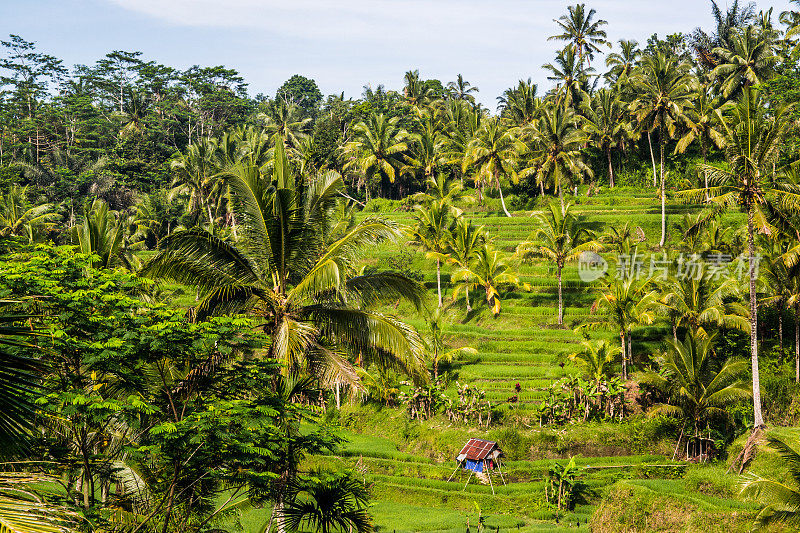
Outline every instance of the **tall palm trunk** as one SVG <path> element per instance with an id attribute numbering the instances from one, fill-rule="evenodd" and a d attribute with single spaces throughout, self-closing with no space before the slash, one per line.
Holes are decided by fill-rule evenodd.
<path id="1" fill-rule="evenodd" d="M 441 285 L 441 261 L 437 258 L 436 263 L 437 261 L 437 283 L 438 303 L 438 307 L 441 308 L 443 304 Z"/>
<path id="2" fill-rule="evenodd" d="M 663 127 L 659 125 L 660 149 L 660 170 L 661 192 L 661 220 L 662 224 L 661 233 L 660 247 L 664 248 L 666 237 L 666 228 L 665 195 L 665 184 L 664 161 L 664 152 Z"/>
<path id="3" fill-rule="evenodd" d="M 557 275 L 558 285 L 558 325 L 563 327 L 563 309 L 562 286 L 562 265 L 559 264 L 557 267 L 558 271 Z"/>
<path id="4" fill-rule="evenodd" d="M 466 309 L 468 313 L 472 310 L 469 299 L 469 283 L 465 283 L 465 293 Z"/>
<path id="5" fill-rule="evenodd" d="M 622 376 L 624 381 L 627 381 L 628 377 L 627 368 L 627 354 L 625 336 L 625 332 L 624 328 L 620 330 L 621 349 L 622 361 Z"/>
<path id="6" fill-rule="evenodd" d="M 502 189 L 499 178 L 499 173 L 495 170 L 494 175 L 495 182 L 498 189 L 502 207 L 504 212 L 508 218 L 512 217 L 512 216 L 507 209 L 504 200 Z"/>
<path id="7" fill-rule="evenodd" d="M 749 206 L 747 216 L 748 242 L 749 290 L 750 330 L 751 363 L 752 373 L 752 391 L 754 411 L 754 428 L 758 428 L 764 425 L 761 404 L 757 330 L 758 323 L 757 316 L 757 303 L 755 269 L 756 256 L 755 258 L 754 218 L 755 214 L 753 206 Z"/>
<path id="8" fill-rule="evenodd" d="M 800 304 L 796 304 L 795 309 L 795 377 L 796 383 L 800 383 Z"/>
<path id="9" fill-rule="evenodd" d="M 606 153 L 608 162 L 609 178 L 609 185 L 612 190 L 615 184 L 614 183 L 614 177 L 610 146 L 607 146 Z"/>
<path id="10" fill-rule="evenodd" d="M 653 172 L 653 186 L 656 187 L 657 185 L 657 180 L 656 165 L 653 148 L 652 146 L 651 133 L 649 130 L 647 134 L 652 164 Z"/>
<path id="11" fill-rule="evenodd" d="M 558 193 L 559 197 L 562 216 L 565 214 L 565 206 L 564 202 L 563 189 L 562 185 L 559 180 L 558 189 Z"/>

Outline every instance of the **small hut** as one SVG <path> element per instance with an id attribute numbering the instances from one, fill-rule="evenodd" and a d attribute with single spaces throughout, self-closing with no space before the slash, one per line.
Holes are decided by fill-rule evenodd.
<path id="1" fill-rule="evenodd" d="M 491 478 L 491 472 L 495 471 L 499 474 L 505 486 L 505 481 L 501 469 L 501 459 L 504 455 L 496 442 L 482 439 L 471 438 L 464 446 L 459 454 L 456 458 L 457 464 L 455 471 L 451 475 L 448 481 L 460 470 L 470 472 L 464 487 L 465 489 L 473 474 L 486 484 L 490 485 L 494 494 L 493 484 Z"/>

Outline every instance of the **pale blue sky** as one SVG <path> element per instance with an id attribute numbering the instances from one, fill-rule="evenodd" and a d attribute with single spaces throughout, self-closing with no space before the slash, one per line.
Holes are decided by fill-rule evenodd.
<path id="1" fill-rule="evenodd" d="M 498 94 L 521 78 L 531 77 L 543 88 L 551 86 L 540 66 L 552 60 L 554 50 L 562 45 L 546 40 L 556 30 L 553 22 L 572 2 L 561 0 L 282 0 L 0 0 L 0 36 L 15 33 L 38 43 L 39 50 L 61 57 L 67 65 L 91 63 L 113 49 L 141 50 L 146 58 L 183 69 L 196 63 L 205 66 L 221 64 L 239 70 L 250 84 L 250 93 L 273 94 L 282 82 L 296 72 L 315 79 L 325 94 L 343 91 L 350 97 L 360 96 L 362 85 L 383 83 L 389 88 L 400 89 L 404 71 L 417 68 L 424 78 L 454 79 L 459 72 L 480 89 L 479 100 L 494 110 Z M 587 2 L 608 24 L 609 39 L 634 38 L 643 43 L 651 33 L 665 34 L 711 26 L 710 2 L 703 0 L 596 0 Z M 774 7 L 776 15 L 790 6 L 788 0 L 758 1 L 758 9 Z"/>

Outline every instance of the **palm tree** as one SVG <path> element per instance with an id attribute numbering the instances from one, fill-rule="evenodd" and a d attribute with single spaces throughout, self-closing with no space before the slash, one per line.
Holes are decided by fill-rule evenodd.
<path id="1" fill-rule="evenodd" d="M 567 205 L 563 213 L 552 203 L 546 212 L 535 216 L 537 229 L 529 242 L 523 242 L 518 245 L 516 253 L 524 260 L 531 257 L 539 257 L 544 258 L 555 264 L 557 272 L 558 302 L 558 325 L 563 326 L 562 269 L 567 262 L 576 261 L 583 252 L 600 250 L 602 246 L 594 239 L 594 235 L 584 217 L 577 216 L 570 212 L 570 205 Z"/>
<path id="2" fill-rule="evenodd" d="M 564 181 L 576 182 L 584 175 L 592 176 L 592 172 L 583 159 L 582 148 L 587 139 L 585 133 L 580 129 L 575 113 L 571 109 L 552 104 L 545 107 L 539 120 L 531 127 L 526 129 L 524 137 L 525 146 L 521 151 L 531 155 L 528 167 L 519 173 L 522 178 L 534 174 L 540 179 L 540 184 L 550 182 L 558 194 L 562 212 L 565 213 L 563 190 Z"/>
<path id="3" fill-rule="evenodd" d="M 688 72 L 688 65 L 681 63 L 674 57 L 668 57 L 660 52 L 655 55 L 645 57 L 641 71 L 635 79 L 636 90 L 639 95 L 631 105 L 631 110 L 642 128 L 649 133 L 658 130 L 660 150 L 660 166 L 662 218 L 661 247 L 665 246 L 666 236 L 666 220 L 665 201 L 666 194 L 664 160 L 664 151 L 668 136 L 673 138 L 680 123 L 684 121 L 685 111 L 691 105 L 694 98 L 694 82 Z"/>
<path id="4" fill-rule="evenodd" d="M 537 97 L 537 85 L 532 82 L 530 77 L 525 81 L 520 79 L 517 86 L 505 90 L 502 96 L 498 97 L 498 109 L 503 117 L 509 119 L 515 126 L 523 126 L 529 124 L 538 118 L 542 105 L 541 99 Z"/>
<path id="5" fill-rule="evenodd" d="M 642 52 L 638 47 L 639 43 L 635 40 L 619 40 L 620 50 L 619 54 L 615 52 L 608 55 L 605 62 L 609 70 L 605 77 L 614 84 L 627 84 Z"/>
<path id="6" fill-rule="evenodd" d="M 470 141 L 465 160 L 467 166 L 474 165 L 478 167 L 476 175 L 476 182 L 496 186 L 499 192 L 502 208 L 507 217 L 512 216 L 506 208 L 500 180 L 501 176 L 511 178 L 516 184 L 517 178 L 514 168 L 517 158 L 517 142 L 512 130 L 504 129 L 498 117 L 485 121 L 477 136 Z M 480 196 L 480 185 L 478 191 Z"/>
<path id="7" fill-rule="evenodd" d="M 499 289 L 500 284 L 520 285 L 519 277 L 512 269 L 507 258 L 489 242 L 484 242 L 478 249 L 474 261 L 470 267 L 457 269 L 451 276 L 451 280 L 456 283 L 460 282 L 481 285 L 484 289 L 487 303 L 495 316 L 499 315 L 501 308 Z M 528 289 L 527 283 L 522 288 Z"/>
<path id="8" fill-rule="evenodd" d="M 756 516 L 753 531 L 762 529 L 774 525 L 785 525 L 792 529 L 800 528 L 800 453 L 784 441 L 773 435 L 767 435 L 766 439 L 769 446 L 775 450 L 783 460 L 783 466 L 788 473 L 792 484 L 766 479 L 755 474 L 750 476 L 744 483 L 741 494 L 746 497 L 754 497 L 765 501 L 766 505 Z"/>
<path id="9" fill-rule="evenodd" d="M 736 103 L 731 108 L 722 125 L 725 139 L 727 168 L 723 169 L 705 165 L 700 169 L 708 175 L 711 186 L 708 190 L 709 202 L 724 207 L 739 207 L 746 215 L 750 293 L 749 303 L 754 412 L 754 426 L 758 428 L 764 424 L 761 408 L 760 385 L 758 362 L 756 270 L 756 231 L 769 232 L 771 227 L 767 219 L 767 208 L 774 208 L 780 211 L 795 211 L 800 208 L 800 194 L 796 186 L 780 181 L 781 173 L 775 170 L 791 128 L 791 122 L 787 108 L 767 108 L 756 88 L 745 88 Z M 689 201 L 701 201 L 706 195 L 706 189 L 695 189 L 682 192 L 682 197 Z"/>
<path id="10" fill-rule="evenodd" d="M 697 338 L 709 336 L 708 329 L 723 327 L 747 332 L 749 328 L 747 309 L 736 301 L 740 293 L 736 278 L 727 278 L 716 283 L 707 272 L 700 276 L 685 275 L 670 277 L 662 287 L 662 297 L 658 303 L 665 312 L 674 318 L 673 329 L 673 338 L 677 341 L 677 327 L 685 326 Z"/>
<path id="11" fill-rule="evenodd" d="M 198 288 L 203 297 L 195 310 L 196 317 L 237 312 L 250 312 L 262 320 L 261 327 L 270 338 L 267 356 L 281 362 L 286 373 L 294 375 L 311 374 L 322 378 L 324 384 L 355 381 L 355 371 L 347 356 L 366 367 L 372 364 L 395 367 L 415 377 L 426 376 L 422 341 L 412 328 L 396 318 L 372 309 L 379 302 L 405 297 L 417 306 L 422 306 L 421 288 L 404 276 L 389 272 L 354 275 L 354 262 L 365 248 L 387 240 L 397 239 L 402 235 L 396 224 L 369 216 L 340 236 L 331 235 L 339 193 L 344 187 L 341 177 L 333 171 L 315 178 L 295 178 L 281 144 L 277 143 L 272 176 L 265 176 L 257 167 L 238 165 L 227 171 L 226 180 L 230 188 L 232 208 L 241 222 L 242 238 L 233 244 L 203 229 L 176 232 L 164 239 L 158 252 L 142 269 L 145 275 L 170 279 Z"/>
<path id="12" fill-rule="evenodd" d="M 440 126 L 432 113 L 423 113 L 420 121 L 420 125 L 417 131 L 407 137 L 411 142 L 409 151 L 406 155 L 406 163 L 401 170 L 401 174 L 421 174 L 425 182 L 432 178 L 439 166 L 441 159 L 442 140 Z"/>
<path id="13" fill-rule="evenodd" d="M 770 78 L 774 72 L 774 68 L 778 59 L 774 51 L 773 37 L 771 32 L 759 31 L 756 26 L 749 25 L 742 31 L 735 32 L 731 37 L 730 48 L 720 47 L 713 50 L 720 58 L 720 63 L 712 72 L 712 76 L 721 83 L 722 93 L 726 99 L 737 95 L 741 89 L 752 87 Z"/>
<path id="14" fill-rule="evenodd" d="M 707 154 L 709 142 L 718 148 L 723 146 L 724 138 L 721 132 L 720 123 L 722 119 L 721 106 L 719 101 L 713 98 L 708 87 L 701 86 L 692 106 L 686 109 L 684 117 L 686 122 L 687 131 L 679 140 L 676 147 L 676 153 L 683 153 L 694 140 L 699 140 L 704 164 L 707 164 Z M 704 187 L 708 188 L 707 175 Z"/>
<path id="15" fill-rule="evenodd" d="M 609 187 L 614 189 L 614 175 L 612 161 L 612 150 L 620 145 L 632 134 L 630 125 L 625 116 L 625 108 L 617 92 L 611 89 L 603 88 L 595 94 L 591 100 L 587 99 L 582 107 L 583 115 L 583 130 L 588 134 L 589 138 L 599 150 L 605 153 L 608 162 L 609 180 Z"/>
<path id="16" fill-rule="evenodd" d="M 592 342 L 587 340 L 581 343 L 582 349 L 581 351 L 569 355 L 569 359 L 577 364 L 582 368 L 585 375 L 598 384 L 602 381 L 610 378 L 612 374 L 612 370 L 611 366 L 616 358 L 621 354 L 621 349 L 610 345 L 607 341 L 602 341 Z"/>
<path id="17" fill-rule="evenodd" d="M 28 201 L 27 188 L 13 183 L 6 194 L 0 196 L 0 238 L 16 237 L 27 235 L 31 241 L 36 228 L 54 219 L 57 215 L 53 213 L 51 204 L 42 204 L 34 206 L 30 206 Z"/>
<path id="18" fill-rule="evenodd" d="M 434 100 L 434 96 L 430 86 L 420 79 L 419 70 L 407 71 L 404 76 L 405 85 L 403 91 L 407 101 L 411 105 L 421 114 L 423 108 L 429 105 Z"/>
<path id="19" fill-rule="evenodd" d="M 441 284 L 441 263 L 447 260 L 447 244 L 450 232 L 460 214 L 458 210 L 454 209 L 445 199 L 431 202 L 427 207 L 416 206 L 415 223 L 410 229 L 411 242 L 421 247 L 428 252 L 428 259 L 435 259 L 437 267 L 437 284 L 438 306 L 442 308 L 443 302 Z"/>
<path id="20" fill-rule="evenodd" d="M 426 320 L 429 331 L 429 338 L 427 343 L 427 347 L 433 363 L 434 375 L 434 380 L 438 380 L 439 363 L 453 361 L 456 357 L 468 355 L 475 355 L 479 352 L 473 348 L 469 347 L 463 347 L 452 349 L 448 349 L 444 338 L 443 319 L 443 313 L 441 308 L 437 308 L 432 310 Z"/>
<path id="21" fill-rule="evenodd" d="M 608 276 L 598 289 L 599 296 L 592 306 L 592 312 L 601 311 L 605 313 L 608 323 L 618 330 L 621 344 L 623 380 L 628 380 L 628 364 L 632 362 L 632 328 L 638 324 L 649 324 L 655 319 L 654 311 L 657 300 L 657 292 L 651 288 L 652 284 L 652 279 L 641 279 L 637 276 L 629 273 L 621 276 Z M 595 327 L 600 324 L 588 324 Z"/>
<path id="22" fill-rule="evenodd" d="M 266 103 L 264 110 L 257 115 L 258 120 L 262 122 L 267 132 L 271 137 L 274 144 L 279 138 L 287 149 L 294 149 L 299 146 L 301 139 L 307 136 L 311 123 L 311 118 L 303 116 L 303 110 L 293 102 L 283 97 L 279 97 Z"/>
<path id="23" fill-rule="evenodd" d="M 456 80 L 447 83 L 447 89 L 451 99 L 465 101 L 474 104 L 475 100 L 473 93 L 478 93 L 479 89 L 463 78 L 462 74 L 458 74 Z"/>
<path id="24" fill-rule="evenodd" d="M 303 482 L 299 481 L 292 482 L 290 489 L 291 498 L 286 502 L 283 512 L 285 524 L 289 531 L 304 531 L 308 528 L 319 533 L 342 533 L 346 532 L 369 533 L 374 531 L 368 511 L 369 495 L 366 485 L 349 474 L 341 474 Z"/>
<path id="25" fill-rule="evenodd" d="M 399 117 L 388 118 L 382 114 L 373 114 L 364 121 L 360 122 L 351 128 L 352 140 L 345 145 L 344 151 L 349 160 L 345 165 L 345 170 L 357 166 L 364 174 L 369 183 L 377 176 L 383 193 L 387 181 L 394 184 L 397 172 L 401 165 L 401 157 L 408 149 L 407 139 L 409 134 L 398 126 Z M 367 198 L 369 198 L 369 184 L 367 190 Z"/>
<path id="26" fill-rule="evenodd" d="M 210 193 L 216 177 L 220 170 L 215 161 L 216 144 L 212 139 L 205 138 L 188 146 L 185 151 L 170 163 L 174 176 L 172 183 L 172 194 L 179 192 L 188 192 L 190 200 L 189 209 L 200 217 L 200 213 L 207 218 L 210 226 L 214 226 L 214 218 L 209 199 Z"/>
<path id="27" fill-rule="evenodd" d="M 699 437 L 703 424 L 708 424 L 712 416 L 729 416 L 726 407 L 751 396 L 751 390 L 746 377 L 747 363 L 745 359 L 731 358 L 719 364 L 714 355 L 713 346 L 713 336 L 697 337 L 688 332 L 683 342 L 667 341 L 668 349 L 657 359 L 663 373 L 647 372 L 642 380 L 661 389 L 669 395 L 668 403 L 657 405 L 652 408 L 651 414 L 678 414 L 691 423 L 694 437 Z"/>
<path id="28" fill-rule="evenodd" d="M 557 53 L 554 63 L 545 64 L 541 67 L 550 72 L 548 79 L 556 82 L 555 92 L 557 104 L 569 107 L 577 108 L 587 95 L 589 75 L 593 73 L 594 69 L 587 67 L 576 57 L 576 51 L 574 45 L 570 45 Z"/>
<path id="29" fill-rule="evenodd" d="M 483 226 L 475 227 L 471 221 L 464 217 L 459 217 L 454 228 L 452 229 L 450 237 L 448 241 L 447 252 L 448 261 L 461 270 L 468 270 L 475 260 L 480 249 L 486 240 L 486 233 Z M 472 310 L 469 298 L 469 293 L 471 282 L 467 281 L 462 284 L 465 291 L 466 309 L 468 313 Z M 454 300 L 457 298 L 459 290 L 458 286 L 454 291 L 453 296 Z"/>
<path id="30" fill-rule="evenodd" d="M 78 245 L 81 253 L 93 255 L 99 258 L 92 263 L 92 268 L 103 268 L 107 269 L 123 267 L 134 271 L 139 261 L 133 254 L 128 241 L 129 236 L 128 231 L 129 222 L 124 215 L 110 209 L 105 201 L 97 199 L 84 209 L 83 219 L 81 223 L 72 228 L 72 235 L 74 240 Z"/>
<path id="31" fill-rule="evenodd" d="M 607 33 L 600 28 L 607 25 L 607 21 L 601 19 L 593 20 L 596 14 L 594 9 L 586 9 L 585 3 L 568 6 L 568 13 L 561 16 L 558 20 L 554 20 L 563 31 L 563 33 L 551 36 L 547 40 L 557 40 L 571 42 L 575 47 L 582 63 L 585 57 L 588 64 L 593 58 L 595 52 L 600 52 L 600 45 L 611 47 L 611 43 L 607 40 Z"/>

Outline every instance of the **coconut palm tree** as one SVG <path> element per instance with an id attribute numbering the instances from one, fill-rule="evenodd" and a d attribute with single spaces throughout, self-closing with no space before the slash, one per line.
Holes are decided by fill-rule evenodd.
<path id="1" fill-rule="evenodd" d="M 449 349 L 446 344 L 444 336 L 444 328 L 443 324 L 444 316 L 441 308 L 436 308 L 426 317 L 426 321 L 429 331 L 427 342 L 427 347 L 433 364 L 434 376 L 434 380 L 438 380 L 439 373 L 439 364 L 442 362 L 451 362 L 460 356 L 475 355 L 479 352 L 473 348 L 469 347 L 462 347 L 453 349 Z"/>
<path id="2" fill-rule="evenodd" d="M 614 361 L 621 353 L 621 348 L 610 345 L 606 340 L 593 342 L 588 340 L 581 342 L 582 350 L 573 354 L 569 355 L 569 359 L 579 365 L 582 369 L 585 375 L 598 384 L 602 381 L 609 379 L 612 375 L 612 365 Z"/>
<path id="3" fill-rule="evenodd" d="M 638 47 L 639 43 L 635 40 L 623 40 L 618 41 L 621 49 L 619 53 L 614 52 L 608 55 L 605 62 L 609 70 L 605 75 L 608 80 L 614 84 L 627 84 L 641 55 L 641 51 Z"/>
<path id="4" fill-rule="evenodd" d="M 98 199 L 84 209 L 83 221 L 71 229 L 74 242 L 78 245 L 81 253 L 94 255 L 100 258 L 92 262 L 92 268 L 103 268 L 107 269 L 121 267 L 131 270 L 135 270 L 139 263 L 132 251 L 129 241 L 129 227 L 135 225 L 135 219 L 130 221 L 124 215 L 110 209 L 105 201 Z"/>
<path id="5" fill-rule="evenodd" d="M 581 62 L 586 59 L 588 64 L 593 58 L 595 53 L 601 51 L 600 46 L 607 46 L 611 49 L 611 44 L 607 39 L 607 33 L 601 29 L 608 22 L 602 19 L 594 20 L 596 13 L 595 9 L 587 9 L 585 4 L 568 5 L 568 13 L 553 21 L 564 31 L 547 39 L 571 42 L 576 49 Z"/>
<path id="6" fill-rule="evenodd" d="M 440 126 L 433 113 L 424 112 L 421 118 L 419 127 L 416 132 L 409 135 L 409 150 L 405 157 L 405 163 L 400 172 L 405 175 L 420 175 L 426 183 L 434 176 L 441 162 L 442 135 Z"/>
<path id="7" fill-rule="evenodd" d="M 366 486 L 350 474 L 328 475 L 306 481 L 294 480 L 289 487 L 291 498 L 286 503 L 282 513 L 285 525 L 289 531 L 293 532 L 310 530 L 319 533 L 342 533 L 346 532 L 369 533 L 373 531 L 373 526 L 368 512 L 369 494 Z"/>
<path id="8" fill-rule="evenodd" d="M 423 108 L 431 104 L 434 99 L 434 95 L 430 86 L 420 79 L 419 70 L 407 71 L 404 75 L 404 86 L 403 93 L 408 103 L 416 109 L 420 115 L 422 112 Z"/>
<path id="9" fill-rule="evenodd" d="M 408 149 L 408 133 L 398 126 L 399 118 L 393 117 L 389 118 L 382 114 L 371 113 L 365 121 L 360 122 L 351 128 L 352 138 L 344 147 L 344 154 L 348 160 L 345 165 L 345 169 L 357 168 L 364 173 L 368 183 L 367 188 L 367 198 L 369 198 L 369 183 L 377 178 L 383 193 L 386 193 L 387 182 L 393 184 L 398 171 L 402 164 L 401 157 Z"/>
<path id="10" fill-rule="evenodd" d="M 467 165 L 473 165 L 477 167 L 476 180 L 479 184 L 487 183 L 491 186 L 496 186 L 499 192 L 502 208 L 507 217 L 512 216 L 506 208 L 500 178 L 507 177 L 516 183 L 517 177 L 514 168 L 517 158 L 517 143 L 513 130 L 505 129 L 498 118 L 493 118 L 485 121 L 475 137 L 469 143 L 465 160 Z"/>
<path id="11" fill-rule="evenodd" d="M 5 194 L 0 195 L 0 238 L 28 236 L 28 241 L 32 240 L 35 229 L 53 220 L 57 215 L 52 210 L 52 205 L 47 203 L 33 206 L 28 203 L 28 188 L 13 184 Z"/>
<path id="12" fill-rule="evenodd" d="M 567 262 L 576 261 L 583 252 L 590 251 L 596 251 L 601 249 L 602 245 L 596 241 L 588 223 L 584 217 L 577 216 L 570 212 L 570 205 L 567 205 L 563 213 L 552 203 L 547 210 L 535 217 L 537 228 L 529 242 L 519 243 L 516 252 L 523 260 L 534 257 L 543 258 L 555 263 L 557 274 L 558 300 L 558 325 L 563 327 L 562 271 Z"/>
<path id="13" fill-rule="evenodd" d="M 742 488 L 741 495 L 747 497 L 753 497 L 763 501 L 766 505 L 760 510 L 755 519 L 752 530 L 760 530 L 773 525 L 786 526 L 792 529 L 800 528 L 800 454 L 796 449 L 774 435 L 766 435 L 767 444 L 782 458 L 782 465 L 788 473 L 790 481 L 786 482 L 766 479 L 756 474 L 751 474 L 745 481 Z"/>
<path id="14" fill-rule="evenodd" d="M 565 49 L 558 52 L 553 63 L 548 63 L 541 67 L 550 73 L 547 79 L 556 82 L 555 93 L 557 104 L 576 109 L 587 96 L 589 76 L 594 72 L 594 68 L 586 67 L 577 57 L 574 45 L 568 45 Z"/>
<path id="15" fill-rule="evenodd" d="M 626 109 L 617 92 L 612 89 L 603 88 L 596 93 L 591 100 L 587 99 L 582 107 L 583 117 L 583 129 L 597 148 L 605 154 L 607 159 L 609 175 L 609 187 L 614 189 L 614 175 L 612 161 L 612 150 L 620 146 L 632 133 L 630 124 L 626 118 Z"/>
<path id="16" fill-rule="evenodd" d="M 730 38 L 730 48 L 724 47 L 715 48 L 714 53 L 720 57 L 719 65 L 715 67 L 711 74 L 720 83 L 722 93 L 725 98 L 735 97 L 741 89 L 752 87 L 770 78 L 774 73 L 774 69 L 778 59 L 774 49 L 774 37 L 772 32 L 760 31 L 755 25 L 748 25 L 744 30 L 735 32 Z"/>
<path id="17" fill-rule="evenodd" d="M 738 281 L 734 277 L 715 281 L 707 271 L 698 276 L 684 275 L 669 277 L 661 288 L 662 296 L 659 301 L 659 305 L 666 314 L 674 317 L 673 330 L 674 341 L 677 337 L 677 327 L 685 326 L 697 338 L 710 336 L 709 329 L 723 327 L 746 332 L 750 330 L 746 307 L 737 302 L 740 295 Z"/>
<path id="18" fill-rule="evenodd" d="M 530 156 L 528 160 L 528 167 L 519 172 L 520 177 L 536 175 L 542 185 L 546 182 L 551 183 L 559 198 L 563 214 L 565 212 L 563 189 L 566 180 L 571 183 L 580 181 L 583 175 L 591 176 L 592 172 L 583 159 L 582 149 L 587 139 L 585 132 L 580 129 L 578 120 L 573 110 L 558 105 L 550 104 L 545 107 L 539 120 L 533 125 L 525 130 L 522 138 L 525 144 L 521 149 L 522 153 Z"/>
<path id="19" fill-rule="evenodd" d="M 520 286 L 520 281 L 518 276 L 512 269 L 509 263 L 509 258 L 505 256 L 489 242 L 484 242 L 478 249 L 474 261 L 470 267 L 457 269 L 451 276 L 451 280 L 456 283 L 469 283 L 482 286 L 485 292 L 486 301 L 495 316 L 499 315 L 501 308 L 501 303 L 499 291 L 499 285 L 506 284 Z M 524 289 L 529 290 L 528 284 L 523 284 Z"/>
<path id="20" fill-rule="evenodd" d="M 303 110 L 292 101 L 282 97 L 266 102 L 262 112 L 258 113 L 257 117 L 274 143 L 281 139 L 285 149 L 296 149 L 299 145 L 301 140 L 308 135 L 311 124 L 311 118 L 303 116 Z"/>
<path id="21" fill-rule="evenodd" d="M 669 348 L 656 359 L 663 372 L 659 373 L 648 371 L 642 381 L 652 384 L 668 394 L 667 403 L 656 405 L 651 410 L 651 414 L 679 415 L 691 424 L 694 437 L 698 437 L 713 416 L 729 416 L 727 407 L 751 396 L 751 390 L 746 376 L 747 370 L 747 360 L 739 358 L 730 358 L 720 364 L 714 356 L 713 345 L 714 335 L 697 337 L 688 332 L 683 342 L 666 341 Z"/>
<path id="22" fill-rule="evenodd" d="M 794 185 L 781 181 L 781 169 L 776 168 L 791 128 L 788 108 L 768 108 L 756 88 L 745 87 L 737 101 L 730 109 L 722 125 L 725 139 L 727 168 L 723 169 L 706 165 L 700 168 L 709 176 L 708 202 L 723 207 L 737 207 L 746 213 L 746 219 L 750 291 L 749 304 L 754 413 L 754 426 L 758 428 L 764 424 L 761 408 L 759 371 L 758 364 L 756 266 L 756 231 L 766 233 L 772 231 L 768 218 L 768 209 L 773 208 L 779 211 L 797 211 L 800 207 L 800 191 Z M 684 190 L 681 196 L 688 201 L 702 201 L 707 193 L 705 189 Z M 789 264 L 796 262 L 797 255 L 789 253 L 787 257 Z"/>
<path id="23" fill-rule="evenodd" d="M 530 77 L 525 81 L 520 79 L 517 86 L 505 90 L 502 96 L 497 97 L 498 103 L 498 111 L 500 111 L 501 117 L 507 118 L 516 126 L 523 126 L 529 124 L 538 118 L 542 105 L 542 100 L 537 97 L 537 85 L 532 82 Z"/>
<path id="24" fill-rule="evenodd" d="M 469 102 L 471 104 L 475 104 L 475 98 L 474 93 L 478 93 L 479 89 L 464 79 L 462 74 L 459 73 L 456 80 L 447 83 L 447 90 L 451 99 Z"/>
<path id="25" fill-rule="evenodd" d="M 230 188 L 232 208 L 240 221 L 241 239 L 233 243 L 203 229 L 176 232 L 162 240 L 158 253 L 144 266 L 143 273 L 151 277 L 171 279 L 198 288 L 202 298 L 195 310 L 196 317 L 236 312 L 250 312 L 262 320 L 261 327 L 270 337 L 267 356 L 282 362 L 285 373 L 295 375 L 309 374 L 322 378 L 322 383 L 356 382 L 354 369 L 348 357 L 365 366 L 373 364 L 398 368 L 418 378 L 426 375 L 422 341 L 412 328 L 393 316 L 373 310 L 377 303 L 404 296 L 417 306 L 422 306 L 421 288 L 402 275 L 386 272 L 357 275 L 353 264 L 366 247 L 402 236 L 399 228 L 391 222 L 369 216 L 337 238 L 331 233 L 343 183 L 338 173 L 330 172 L 315 178 L 298 178 L 293 174 L 280 142 L 276 146 L 272 176 L 265 176 L 257 167 L 238 165 L 227 171 L 225 178 Z"/>
<path id="26" fill-rule="evenodd" d="M 598 288 L 599 296 L 592 305 L 591 312 L 601 311 L 606 315 L 606 324 L 616 328 L 619 333 L 622 353 L 622 370 L 623 380 L 628 380 L 628 365 L 633 361 L 632 346 L 632 330 L 636 325 L 652 323 L 655 318 L 655 312 L 657 300 L 657 293 L 652 287 L 652 279 L 642 279 L 631 272 L 620 276 L 607 276 Z M 599 323 L 589 324 L 589 328 L 604 325 Z M 632 260 L 636 260 L 635 255 Z"/>
<path id="27" fill-rule="evenodd" d="M 673 137 L 678 130 L 678 125 L 684 121 L 686 109 L 691 106 L 695 96 L 693 79 L 688 72 L 688 65 L 680 62 L 675 57 L 669 57 L 660 52 L 654 55 L 645 57 L 641 70 L 635 78 L 634 82 L 638 97 L 631 103 L 631 111 L 642 128 L 649 134 L 657 130 L 660 149 L 660 175 L 661 185 L 660 189 L 662 209 L 662 228 L 660 246 L 664 247 L 666 240 L 666 216 L 665 203 L 666 194 L 664 160 L 664 152 L 667 139 Z"/>
<path id="28" fill-rule="evenodd" d="M 176 193 L 189 193 L 189 210 L 197 215 L 196 218 L 207 217 L 210 226 L 214 226 L 214 218 L 209 197 L 219 170 L 216 159 L 217 144 L 211 139 L 205 138 L 188 146 L 184 152 L 171 161 L 170 166 L 174 176 L 172 183 L 172 196 Z"/>
<path id="29" fill-rule="evenodd" d="M 415 223 L 410 229 L 411 244 L 419 246 L 428 252 L 427 257 L 436 261 L 437 269 L 437 283 L 438 307 L 442 307 L 443 301 L 441 286 L 441 263 L 447 260 L 447 245 L 451 230 L 460 214 L 450 203 L 443 199 L 431 202 L 428 206 L 417 206 L 415 211 Z"/>
<path id="30" fill-rule="evenodd" d="M 452 230 L 447 246 L 447 253 L 448 261 L 454 265 L 460 270 L 469 270 L 472 264 L 475 260 L 480 249 L 486 240 L 486 233 L 483 226 L 477 227 L 473 225 L 472 221 L 464 217 L 459 217 L 454 228 Z M 472 310 L 469 298 L 469 293 L 472 283 L 466 280 L 463 284 L 455 289 L 453 295 L 453 300 L 457 299 L 460 287 L 464 288 L 465 293 L 466 309 L 468 313 Z"/>
<path id="31" fill-rule="evenodd" d="M 704 164 L 707 164 L 707 155 L 709 143 L 721 149 L 725 140 L 721 132 L 720 122 L 722 121 L 721 103 L 710 94 L 710 87 L 701 86 L 692 106 L 686 109 L 684 116 L 686 131 L 679 140 L 676 147 L 676 153 L 683 153 L 695 140 L 699 141 Z M 706 189 L 708 187 L 707 177 L 704 173 Z"/>

